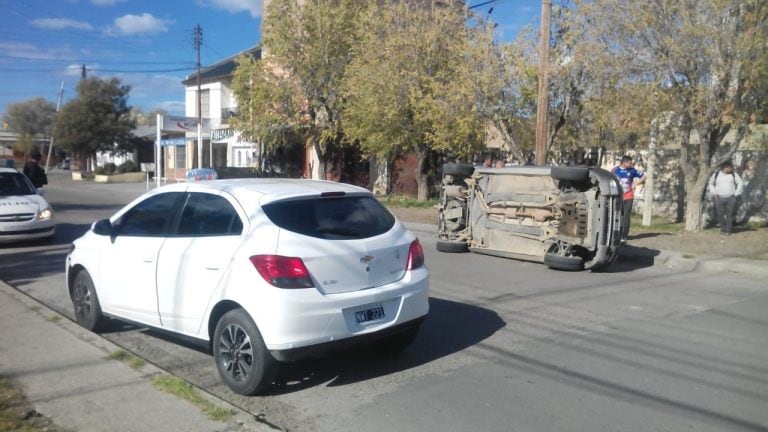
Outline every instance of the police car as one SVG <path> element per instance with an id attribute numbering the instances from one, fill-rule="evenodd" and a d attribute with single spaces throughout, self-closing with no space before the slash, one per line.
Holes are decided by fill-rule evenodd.
<path id="1" fill-rule="evenodd" d="M 52 239 L 55 231 L 54 215 L 51 207 L 25 175 L 13 168 L 2 167 L 0 171 L 0 243 L 7 243 L 25 240 L 44 239 Z"/>

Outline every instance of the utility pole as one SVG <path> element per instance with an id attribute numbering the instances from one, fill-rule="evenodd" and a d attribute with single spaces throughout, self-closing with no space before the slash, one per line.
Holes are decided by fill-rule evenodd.
<path id="1" fill-rule="evenodd" d="M 51 157 L 54 140 L 55 125 L 56 117 L 54 114 L 54 120 L 51 132 L 51 137 L 49 143 L 49 147 L 47 157 L 46 159 L 45 172 L 47 174 L 49 170 L 49 165 Z M 63 96 L 64 88 L 64 83 L 62 80 L 60 91 L 58 96 L 58 100 L 56 110 L 56 114 L 59 111 Z"/>
<path id="2" fill-rule="evenodd" d="M 197 91 L 196 95 L 197 99 L 197 128 L 198 160 L 197 168 L 203 168 L 203 153 L 202 130 L 202 116 L 201 93 L 201 67 L 200 54 L 203 35 L 201 26 L 197 24 L 194 29 L 194 36 L 193 41 L 197 56 Z"/>
<path id="3" fill-rule="evenodd" d="M 535 160 L 536 165 L 546 165 L 547 141 L 548 87 L 550 32 L 551 0 L 542 0 L 539 60 L 539 70 L 536 125 Z"/>
<path id="4" fill-rule="evenodd" d="M 84 63 L 81 67 L 81 79 L 86 79 L 87 77 L 86 66 Z"/>

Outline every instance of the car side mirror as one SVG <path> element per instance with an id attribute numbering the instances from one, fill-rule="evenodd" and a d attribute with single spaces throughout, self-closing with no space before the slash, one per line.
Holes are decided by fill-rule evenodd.
<path id="1" fill-rule="evenodd" d="M 92 230 L 95 234 L 100 235 L 109 236 L 113 236 L 114 230 L 112 225 L 109 219 L 102 219 L 95 222 L 92 227 Z"/>

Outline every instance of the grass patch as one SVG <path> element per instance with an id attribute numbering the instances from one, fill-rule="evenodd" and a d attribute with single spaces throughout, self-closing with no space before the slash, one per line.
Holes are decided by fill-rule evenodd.
<path id="1" fill-rule="evenodd" d="M 41 309 L 41 307 L 37 305 L 33 305 L 35 306 L 28 306 L 28 309 L 32 311 L 37 312 Z"/>
<path id="2" fill-rule="evenodd" d="M 695 256 L 697 255 L 693 254 L 686 253 L 681 256 L 686 259 L 691 259 L 697 257 Z"/>
<path id="3" fill-rule="evenodd" d="M 50 322 L 55 322 L 53 323 L 60 321 L 60 316 L 56 315 L 48 315 L 47 317 L 46 315 L 46 320 Z"/>
<path id="4" fill-rule="evenodd" d="M 28 403 L 23 393 L 5 379 L 0 378 L 0 432 L 22 431 L 23 432 L 40 432 L 44 431 L 51 432 L 60 431 L 51 420 L 43 416 L 34 410 L 32 406 Z"/>
<path id="5" fill-rule="evenodd" d="M 234 414 L 233 410 L 218 407 L 200 396 L 194 387 L 185 381 L 176 377 L 164 375 L 154 377 L 153 384 L 157 389 L 176 396 L 188 401 L 200 409 L 210 419 L 216 421 L 223 421 L 230 417 Z"/>
<path id="6" fill-rule="evenodd" d="M 396 208 L 431 208 L 438 204 L 438 199 L 419 200 L 415 198 L 406 196 L 396 195 L 390 195 L 392 196 L 379 197 L 380 202 L 387 207 Z"/>
<path id="7" fill-rule="evenodd" d="M 144 360 L 129 353 L 123 350 L 118 350 L 111 353 L 108 358 L 112 360 L 120 361 L 128 365 L 132 368 L 138 370 L 146 364 Z"/>
<path id="8" fill-rule="evenodd" d="M 677 223 L 665 218 L 657 217 L 652 219 L 650 226 L 642 226 L 643 217 L 640 215 L 633 215 L 631 218 L 631 231 L 635 232 L 640 231 L 648 232 L 649 231 L 676 234 L 683 233 L 685 230 L 685 222 Z"/>

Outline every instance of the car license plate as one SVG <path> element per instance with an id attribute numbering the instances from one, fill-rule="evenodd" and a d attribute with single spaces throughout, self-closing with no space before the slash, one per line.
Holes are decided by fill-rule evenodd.
<path id="1" fill-rule="evenodd" d="M 366 309 L 355 312 L 356 321 L 361 324 L 373 321 L 383 320 L 385 317 L 383 306 L 377 304 L 376 306 Z"/>

